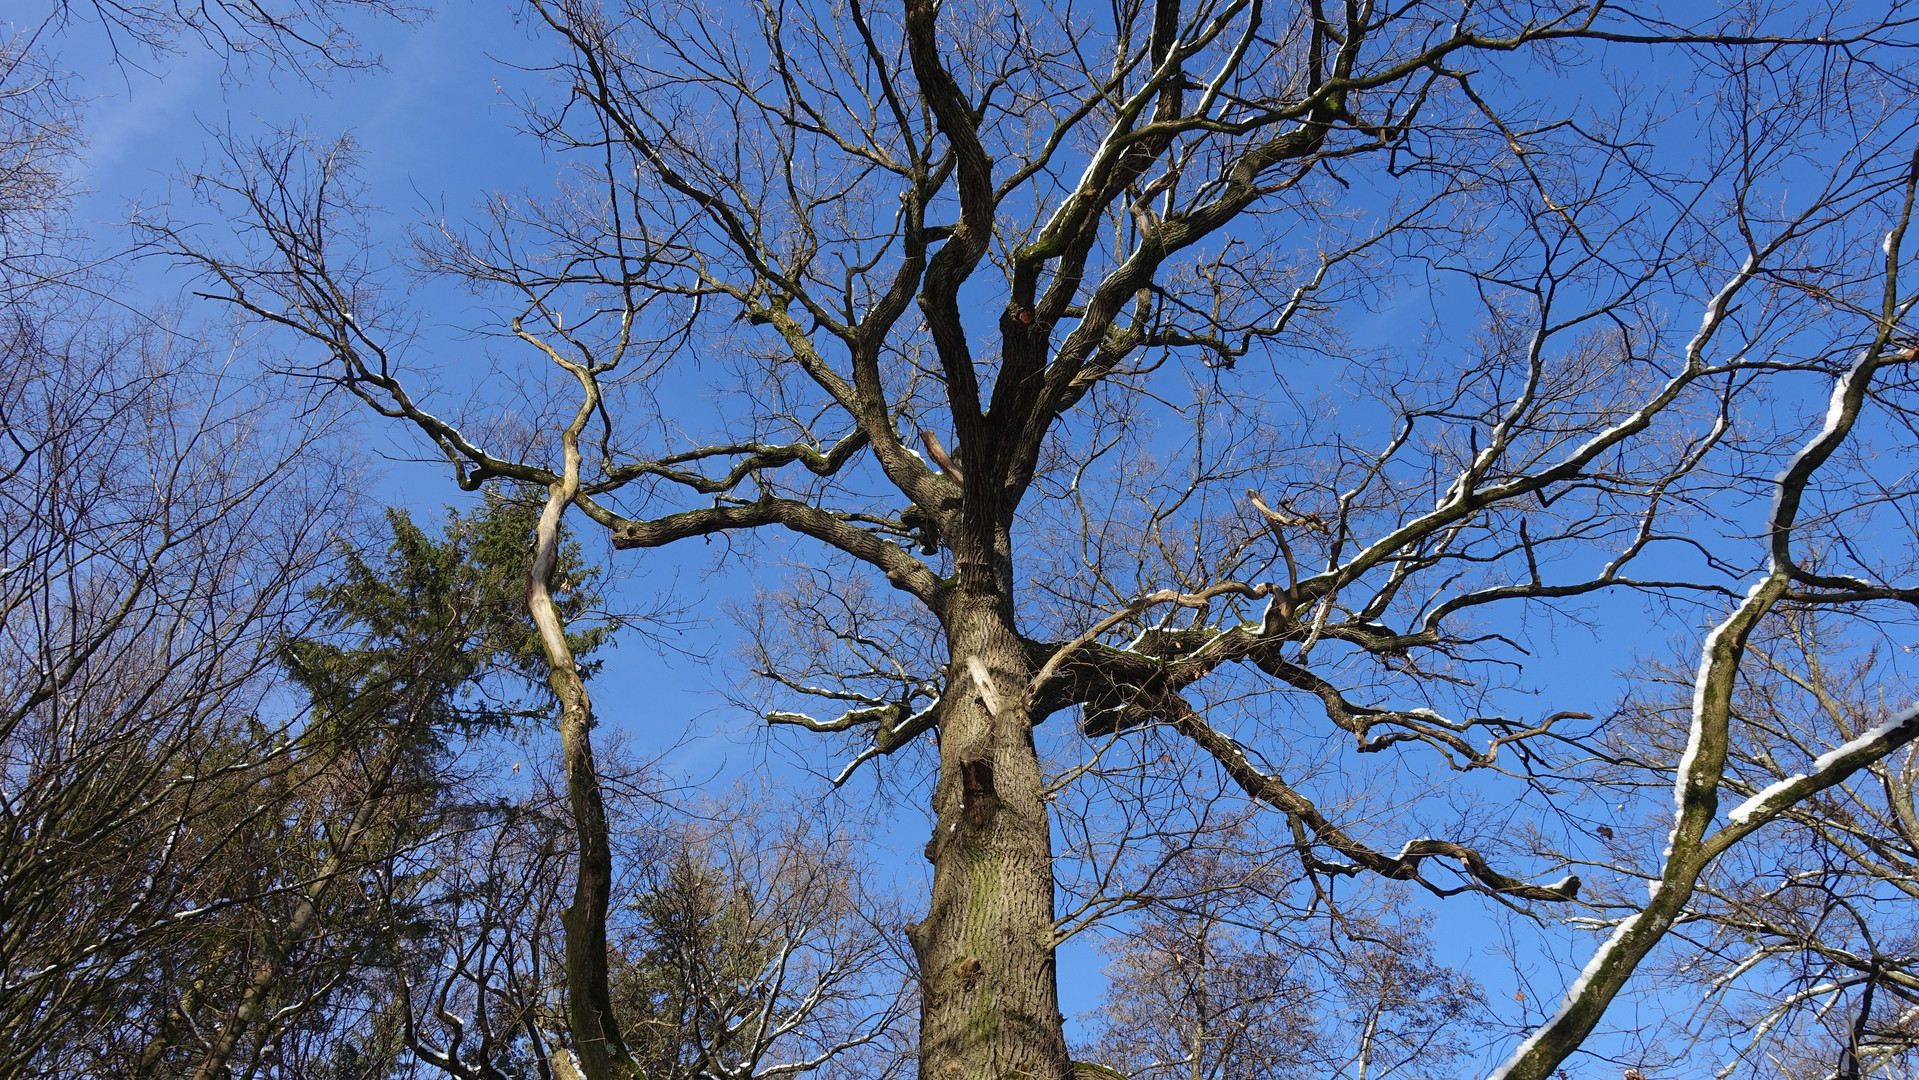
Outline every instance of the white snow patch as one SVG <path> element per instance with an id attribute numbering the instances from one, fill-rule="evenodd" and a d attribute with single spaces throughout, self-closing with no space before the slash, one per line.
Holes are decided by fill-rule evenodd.
<path id="1" fill-rule="evenodd" d="M 1862 369 L 1874 360 L 1872 349 L 1865 349 L 1859 356 L 1845 374 L 1834 382 L 1825 419 L 1820 432 L 1801 446 L 1775 478 L 1775 489 L 1771 519 L 1776 521 L 1786 479 L 1807 455 L 1821 447 L 1836 434 L 1843 419 L 1845 393 Z"/>
<path id="2" fill-rule="evenodd" d="M 1728 817 L 1729 821 L 1736 825 L 1745 823 L 1752 814 L 1765 807 L 1768 802 L 1783 790 L 1807 779 L 1807 774 L 1795 774 L 1770 785 L 1746 800 L 1729 812 Z"/>
<path id="3" fill-rule="evenodd" d="M 1770 801 L 1787 789 L 1808 779 L 1851 767 L 1853 758 L 1871 751 L 1876 744 L 1919 720 L 1919 705 L 1914 705 L 1840 746 L 1826 752 L 1814 760 L 1811 774 L 1797 774 L 1773 783 L 1735 807 L 1727 816 L 1733 824 L 1744 824 L 1753 814 L 1769 808 Z"/>
<path id="4" fill-rule="evenodd" d="M 1432 840 L 1433 838 L 1429 836 L 1422 836 L 1406 841 L 1397 857 L 1402 860 L 1407 857 L 1414 845 Z"/>
<path id="5" fill-rule="evenodd" d="M 1873 743 L 1888 736 L 1919 719 L 1919 703 L 1908 708 L 1882 724 L 1878 725 L 1845 744 L 1822 755 L 1814 761 L 1815 773 L 1823 772 L 1843 763 L 1849 757 L 1867 748 Z"/>
<path id="6" fill-rule="evenodd" d="M 1259 623 L 1259 634 L 1266 635 L 1277 632 L 1279 621 L 1276 617 L 1280 610 L 1278 606 L 1281 594 L 1276 590 L 1268 599 Z"/>
<path id="7" fill-rule="evenodd" d="M 1688 742 L 1677 767 L 1673 792 L 1675 811 L 1674 823 L 1661 859 L 1669 861 L 1685 807 L 1685 794 L 1690 772 L 1699 751 L 1702 726 L 1700 719 L 1706 707 L 1707 679 L 1719 639 L 1730 627 L 1738 615 L 1767 583 L 1769 577 L 1760 579 L 1749 588 L 1746 599 L 1735 612 L 1712 629 L 1702 645 L 1700 663 L 1695 679 L 1695 688 Z M 1656 896 L 1657 882 L 1650 887 Z"/>
<path id="8" fill-rule="evenodd" d="M 1536 1028 L 1516 1049 L 1509 1059 L 1490 1075 L 1489 1080 L 1503 1080 L 1511 1071 L 1539 1042 L 1544 1036 L 1564 1020 L 1583 995 L 1592 980 L 1620 943 L 1636 924 L 1641 915 L 1635 914 L 1623 920 L 1608 940 L 1600 946 L 1579 975 L 1568 988 L 1560 1006 L 1552 1018 Z"/>
<path id="9" fill-rule="evenodd" d="M 1695 679 L 1695 689 L 1688 743 L 1678 765 L 1674 789 L 1675 810 L 1683 809 L 1685 787 L 1690 769 L 1697 757 L 1702 730 L 1699 719 L 1705 710 L 1707 679 L 1719 639 L 1729 629 L 1740 610 L 1753 600 L 1769 579 L 1763 577 L 1749 588 L 1746 599 L 1735 612 L 1712 629 L 1702 644 L 1700 664 Z"/>

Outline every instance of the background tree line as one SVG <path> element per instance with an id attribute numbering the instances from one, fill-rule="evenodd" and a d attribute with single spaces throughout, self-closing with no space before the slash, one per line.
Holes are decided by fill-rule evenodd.
<path id="1" fill-rule="evenodd" d="M 6 248 L 6 822 L 0 860 L 7 1069 L 22 1075 L 870 1076 L 1426 1076 L 1598 1069 L 1799 1076 L 1902 1074 L 1915 1039 L 1912 638 L 1911 218 L 1919 176 L 1906 6 L 1680 9 L 1661 5 L 1160 3 L 1111 6 L 528 4 L 559 95 L 526 100 L 528 134 L 572 164 L 557 198 L 490 196 L 475 221 L 432 221 L 406 267 L 466 284 L 494 306 L 477 324 L 528 361 L 449 392 L 401 348 L 414 334 L 394 257 L 369 242 L 348 140 L 229 138 L 184 203 L 144 217 L 133 236 L 196 274 L 196 290 L 267 334 L 280 375 L 235 374 L 215 330 L 102 301 L 114 270 L 64 231 L 60 199 L 78 114 L 37 47 L 83 17 L 140 49 L 198 40 L 260 69 L 310 76 L 368 62 L 350 31 L 420 14 L 385 4 L 61 8 L 7 53 Z M 879 889 L 869 847 L 768 795 L 691 804 L 595 739 L 596 588 L 568 522 L 631 550 L 779 529 L 816 546 L 738 610 L 742 704 L 778 728 L 823 735 L 838 805 L 927 805 L 924 897 Z M 481 503 L 438 529 L 364 522 L 345 438 L 364 407 L 411 429 Z M 1618 703 L 1587 709 L 1550 660 L 1576 634 L 1636 638 L 1655 625 Z M 1518 987 L 1512 1008 L 1435 958 L 1435 927 L 1506 917 Z M 1055 950 L 1082 932 L 1105 942 L 1109 993 L 1069 1044 Z M 669 400 L 702 378 L 719 406 L 706 416 Z"/>
<path id="2" fill-rule="evenodd" d="M 49 65 L 44 26 L 12 38 L 4 55 L 0 222 L 7 277 L 0 413 L 5 431 L 3 619 L 5 711 L 0 730 L 0 1075 L 125 1077 L 380 1077 L 437 1069 L 452 1077 L 570 1076 L 558 935 L 575 836 L 541 753 L 552 696 L 525 595 L 539 500 L 519 491 L 494 492 L 469 512 L 418 522 L 399 510 L 369 517 L 360 468 L 311 469 L 305 455 L 347 453 L 338 411 L 290 409 L 247 376 L 235 341 L 191 334 L 163 308 L 135 309 L 114 299 L 123 268 L 80 235 L 71 217 L 71 158 L 84 136 L 79 88 Z M 642 764 L 608 763 L 606 779 L 622 823 L 623 908 L 614 921 L 617 997 L 652 1076 L 808 1074 L 836 1053 L 870 1060 L 872 1076 L 899 1070 L 898 1022 L 908 1001 L 886 942 L 883 903 L 862 903 L 862 855 L 831 824 L 763 820 L 759 793 L 710 804 L 672 789 Z M 567 541 L 553 561 L 571 648 L 585 659 L 609 641 L 620 620 L 600 614 L 599 572 Z"/>

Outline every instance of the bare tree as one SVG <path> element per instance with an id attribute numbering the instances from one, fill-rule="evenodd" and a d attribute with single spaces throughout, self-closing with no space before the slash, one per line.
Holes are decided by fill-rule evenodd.
<path id="1" fill-rule="evenodd" d="M 246 225 L 238 251 L 156 222 L 221 299 L 314 345 L 311 373 L 422 433 L 470 489 L 501 479 L 545 486 L 549 531 L 574 507 L 629 549 L 752 530 L 784 530 L 818 544 L 833 588 L 793 591 L 788 610 L 819 613 L 818 650 L 761 648 L 774 684 L 847 710 L 825 720 L 782 706 L 769 721 L 860 740 L 851 767 L 936 740 L 929 911 L 910 931 L 921 978 L 920 1074 L 937 1079 L 1070 1074 L 1055 981 L 1055 779 L 1150 774 L 1187 761 L 1285 820 L 1302 868 L 1317 879 L 1369 875 L 1512 906 L 1574 904 L 1581 852 L 1540 847 L 1492 813 L 1443 815 L 1443 779 L 1378 815 L 1350 816 L 1343 784 L 1420 753 L 1550 820 L 1553 788 L 1526 775 L 1540 745 L 1585 738 L 1576 708 L 1507 716 L 1524 679 L 1525 622 L 1629 589 L 1715 616 L 1673 781 L 1677 815 L 1648 900 L 1609 916 L 1612 935 L 1499 1075 L 1542 1080 L 1580 1046 L 1642 961 L 1690 911 L 1702 873 L 1737 842 L 1913 738 L 1910 712 L 1837 744 L 1718 824 L 1732 696 L 1750 635 L 1782 605 L 1910 606 L 1905 552 L 1846 543 L 1829 499 L 1906 514 L 1912 492 L 1873 484 L 1847 450 L 1900 416 L 1913 343 L 1906 270 L 1915 138 L 1908 11 L 1728 10 L 1704 17 L 1650 4 L 1126 4 L 1095 13 L 1056 6 L 773 4 L 719 29 L 695 5 L 559 2 L 533 7 L 559 46 L 560 104 L 530 103 L 533 130 L 580 164 L 552 202 L 495 199 L 476 228 L 443 227 L 423 265 L 494 291 L 501 338 L 536 361 L 513 406 L 559 431 L 505 424 L 484 389 L 428 396 L 401 362 L 411 326 L 356 225 L 350 151 L 289 141 L 237 151 L 233 171 L 199 180 L 205 202 Z M 607 834 L 588 736 L 592 710 L 562 648 L 550 648 L 581 854 L 566 955 L 571 1024 L 588 1080 L 636 1071 L 606 988 Z M 657 398 L 668 361 L 716 355 L 712 423 Z M 1314 723 L 1340 747 L 1308 781 L 1297 751 Z M 1811 434 L 1767 416 L 1809 398 L 1832 406 Z M 839 586 L 854 566 L 898 595 Z M 1039 727 L 1059 712 L 1077 712 L 1077 734 Z M 1593 77 L 1551 85 L 1541 74 L 1583 66 Z"/>
<path id="2" fill-rule="evenodd" d="M 430 862 L 437 868 L 440 886 L 426 904 L 434 929 L 390 972 L 390 993 L 404 1020 L 406 1045 L 418 1059 L 460 1080 L 527 1074 L 567 1080 L 575 1075 L 566 1041 L 564 1003 L 556 1000 L 563 982 L 558 929 L 567 894 L 565 882 L 572 846 L 564 812 L 547 791 L 537 790 L 535 796 L 516 800 L 473 828 L 450 831 L 434 846 Z"/>
<path id="3" fill-rule="evenodd" d="M 1913 750 L 1908 747 L 1862 768 L 1846 781 L 1784 812 L 1770 831 L 1728 852 L 1701 877 L 1698 896 L 1673 934 L 1687 943 L 1659 966 L 1667 986 L 1698 1004 L 1671 1017 L 1666 1039 L 1680 1056 L 1723 1047 L 1720 1077 L 1779 1069 L 1784 1076 L 1898 1075 L 1912 1066 L 1915 1008 L 1912 858 Z M 1790 779 L 1827 751 L 1833 736 L 1856 737 L 1887 722 L 1912 695 L 1909 678 L 1884 647 L 1847 639 L 1828 609 L 1789 605 L 1754 637 L 1733 698 L 1731 747 L 1723 787 L 1744 800 Z M 1636 802 L 1636 791 L 1670 787 L 1671 767 L 1690 733 L 1692 673 L 1654 665 L 1608 735 L 1605 749 L 1617 766 L 1601 795 Z M 1669 827 L 1662 814 L 1605 828 L 1609 858 L 1639 878 L 1656 877 L 1656 855 Z M 1854 624 L 1871 642 L 1886 629 Z M 1632 897 L 1616 897 L 1621 909 L 1638 907 Z"/>
<path id="4" fill-rule="evenodd" d="M 1256 842 L 1239 822 L 1176 857 L 1155 879 L 1156 895 L 1126 931 L 1109 940 L 1106 1001 L 1096 1013 L 1089 1058 L 1137 1080 L 1248 1080 L 1306 1075 L 1368 1078 L 1453 1075 L 1481 1040 L 1486 1001 L 1473 980 L 1434 961 L 1421 917 L 1378 897 L 1341 897 L 1301 886 L 1302 871 L 1286 846 Z M 1294 903 L 1302 891 L 1312 899 L 1303 907 Z M 1264 848 L 1268 858 L 1246 857 Z"/>
<path id="5" fill-rule="evenodd" d="M 649 771 L 614 768 L 609 812 L 623 824 L 616 859 L 623 901 L 613 914 L 609 990 L 631 1050 L 649 1076 L 669 1080 L 735 1080 L 814 1076 L 892 1076 L 910 1059 L 903 1050 L 910 981 L 892 947 L 894 902 L 862 881 L 869 871 L 852 842 L 816 821 L 772 812 L 777 792 L 736 792 L 723 804 L 673 806 L 651 795 L 664 785 Z M 448 834 L 428 861 L 442 876 L 428 903 L 434 928 L 390 976 L 407 1018 L 407 1040 L 420 1059 L 457 1078 L 494 1078 L 526 1073 L 566 1080 L 579 1074 L 563 987 L 561 911 L 569 894 L 566 866 L 576 855 L 564 798 L 541 780 L 541 791 L 484 827 Z"/>
<path id="6" fill-rule="evenodd" d="M 910 1062 L 911 1039 L 905 1038 L 912 980 L 894 939 L 902 920 L 896 897 L 877 888 L 877 875 L 847 828 L 781 812 L 787 793 L 769 788 L 756 792 L 741 790 L 671 831 L 663 856 L 642 867 L 627 890 L 635 922 L 619 939 L 623 959 L 614 977 L 615 1005 L 630 1026 L 636 1054 L 649 1077 L 719 1080 L 809 1076 L 894 1077 Z"/>
<path id="7" fill-rule="evenodd" d="M 34 34 L 70 34 L 82 26 L 102 34 L 115 63 L 135 66 L 184 49 L 183 42 L 214 51 L 232 74 L 247 74 L 258 63 L 281 75 L 316 82 L 337 71 L 378 67 L 381 59 L 365 47 L 362 35 L 386 21 L 411 21 L 429 16 L 433 6 L 408 0 L 285 0 L 281 2 L 247 2 L 243 0 L 52 0 L 33 12 L 41 20 Z"/>
<path id="8" fill-rule="evenodd" d="M 69 174 L 76 145 L 75 111 L 66 81 L 47 62 L 30 35 L 16 31 L 0 47 L 0 292 L 10 308 L 27 302 L 29 293 L 70 267 L 61 243 L 72 186 Z"/>
<path id="9" fill-rule="evenodd" d="M 279 804 L 268 793 L 284 769 L 283 728 L 257 720 L 273 691 L 279 645 L 306 622 L 303 591 L 327 565 L 353 502 L 353 484 L 306 457 L 332 434 L 326 409 L 291 424 L 221 362 L 217 348 L 103 300 L 114 280 L 69 233 L 77 118 L 66 87 L 30 34 L 0 46 L 0 427 L 5 433 L 0 475 L 0 891 L 0 1071 L 19 1076 L 83 1070 L 112 1058 L 117 1035 L 167 985 L 171 962 L 200 931 L 217 948 L 216 921 L 263 892 L 257 880 L 232 891 L 200 892 L 225 876 L 243 833 Z M 137 1074 L 138 1061 L 117 1059 L 112 1069 Z"/>
<path id="10" fill-rule="evenodd" d="M 0 637 L 0 742 L 5 778 L 0 794 L 0 883 L 4 883 L 4 942 L 0 949 L 0 1012 L 8 1071 L 22 1071 L 48 1047 L 83 1042 L 89 1025 L 115 1019 L 105 987 L 134 980 L 127 960 L 234 899 L 191 892 L 232 849 L 186 833 L 219 818 L 225 799 L 239 800 L 282 756 L 258 722 L 281 638 L 301 625 L 301 589 L 333 555 L 329 536 L 349 487 L 295 466 L 311 442 L 297 434 L 277 446 L 256 429 L 261 413 L 232 407 L 233 384 L 197 376 L 153 338 L 113 341 L 98 327 L 65 341 L 17 332 L 10 342 L 0 403 L 11 449 L 0 517 L 5 564 Z"/>

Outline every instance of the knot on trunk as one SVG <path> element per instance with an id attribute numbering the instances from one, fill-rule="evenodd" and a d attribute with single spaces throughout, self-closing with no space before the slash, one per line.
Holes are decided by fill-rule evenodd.
<path id="1" fill-rule="evenodd" d="M 962 810 L 968 824 L 974 831 L 981 831 L 990 825 L 1000 806 L 994 783 L 994 766 L 991 758 L 976 758 L 961 762 Z"/>

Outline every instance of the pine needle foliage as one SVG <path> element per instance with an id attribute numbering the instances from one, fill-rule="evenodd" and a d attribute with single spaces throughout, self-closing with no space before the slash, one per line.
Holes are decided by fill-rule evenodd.
<path id="1" fill-rule="evenodd" d="M 449 510 L 436 538 L 399 508 L 386 512 L 392 541 L 377 559 L 348 547 L 340 576 L 311 594 L 323 613 L 321 634 L 289 640 L 283 650 L 288 673 L 312 701 L 311 735 L 323 738 L 363 738 L 381 725 L 401 725 L 438 750 L 449 734 L 473 735 L 550 715 L 553 707 L 537 633 L 527 614 L 525 590 L 538 504 L 513 495 L 489 494 L 485 505 L 468 515 Z M 564 543 L 558 572 L 564 619 L 570 623 L 587 618 L 598 604 L 600 568 L 587 564 L 574 540 Z M 620 624 L 609 618 L 567 636 L 577 656 L 587 656 L 609 641 Z M 581 664 L 590 676 L 599 662 Z"/>

